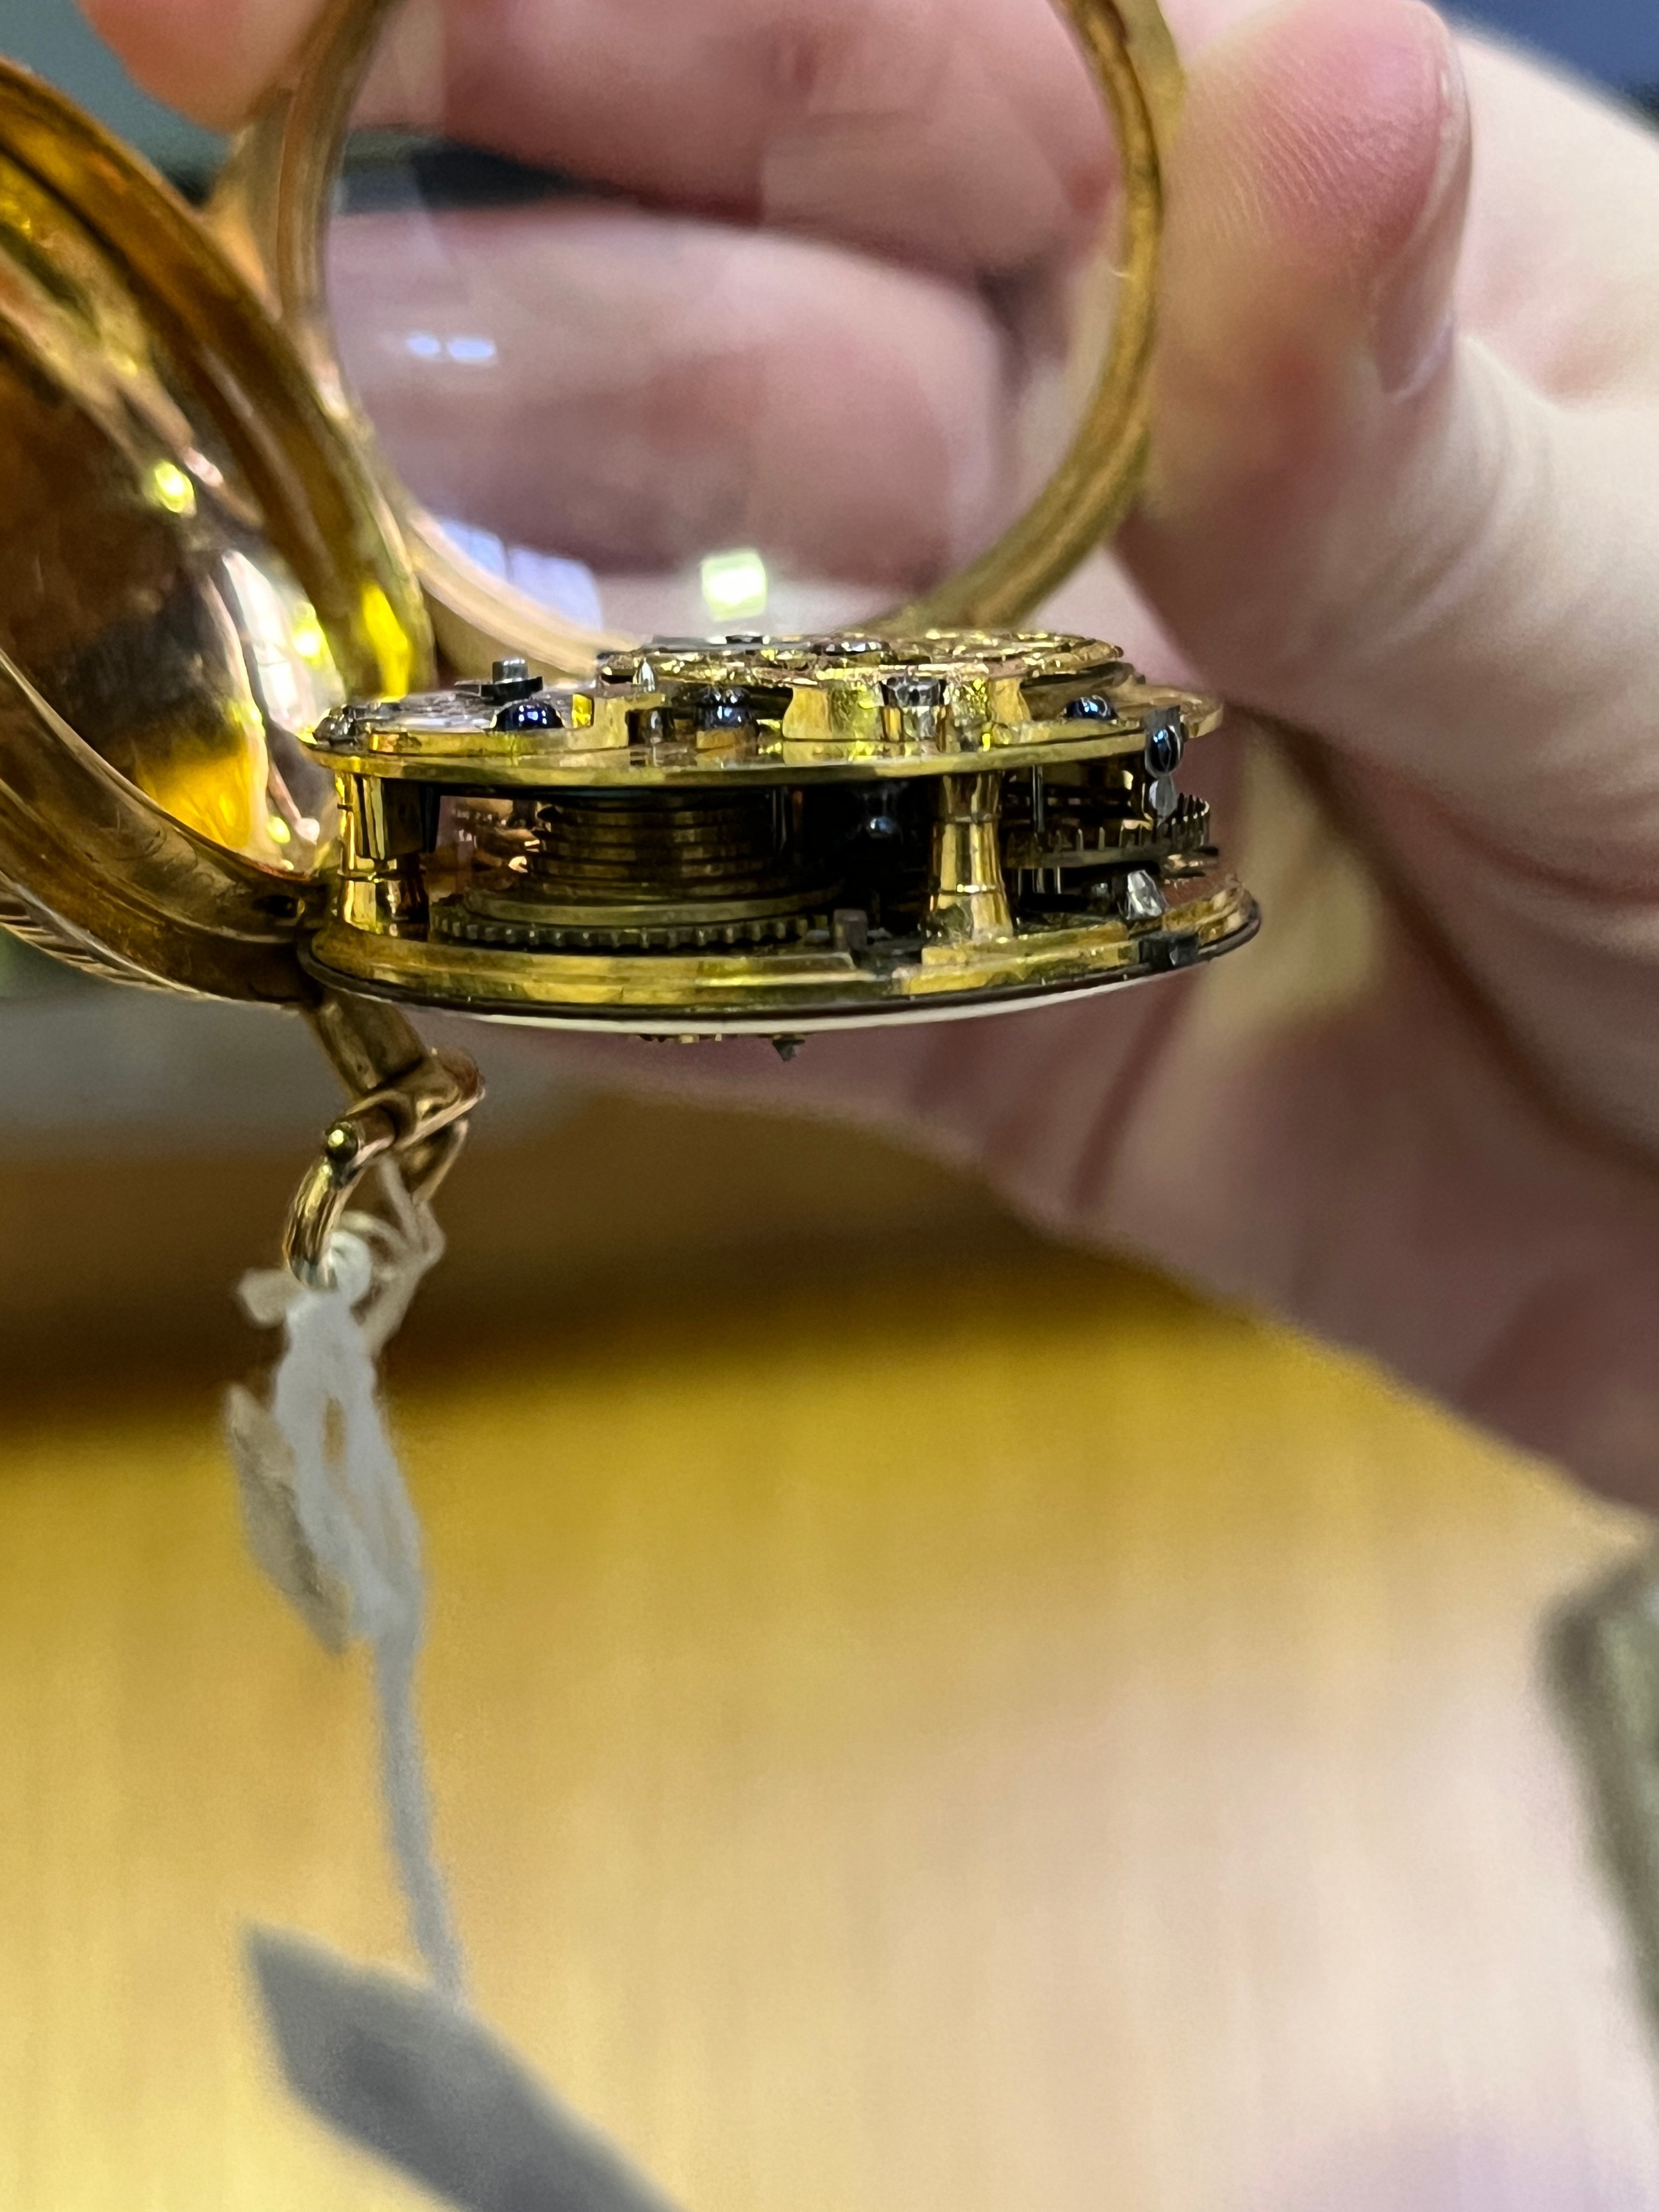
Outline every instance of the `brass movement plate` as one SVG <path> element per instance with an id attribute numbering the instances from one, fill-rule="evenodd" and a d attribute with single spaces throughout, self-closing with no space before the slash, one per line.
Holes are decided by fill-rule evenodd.
<path id="1" fill-rule="evenodd" d="M 1231 878 L 1203 878 L 1155 924 L 1096 922 L 1019 932 L 992 943 L 924 945 L 882 969 L 830 951 L 763 956 L 544 955 L 488 948 L 421 945 L 368 934 L 331 920 L 310 940 L 305 957 L 319 981 L 420 1005 L 572 1029 L 690 1038 L 744 1033 L 785 1038 L 887 1020 L 919 1020 L 1007 1012 L 1018 1004 L 1052 1003 L 1149 980 L 1242 946 L 1255 934 L 1261 919 L 1253 901 Z"/>
<path id="2" fill-rule="evenodd" d="M 1188 736 L 1208 735 L 1221 720 L 1220 702 L 1142 682 L 1115 647 L 1053 633 L 932 632 L 911 641 L 857 633 L 785 639 L 661 640 L 601 659 L 585 682 L 541 686 L 535 696 L 556 720 L 551 726 L 504 726 L 497 707 L 476 687 L 340 708 L 322 721 L 307 749 L 337 771 L 443 782 L 474 769 L 493 786 L 703 785 L 939 776 L 983 765 L 988 752 L 1049 765 L 1143 751 L 1148 721 L 1172 710 L 1183 714 Z M 709 708 L 725 695 L 738 707 L 723 717 Z M 1080 718 L 1073 710 L 1092 702 L 1109 712 Z"/>

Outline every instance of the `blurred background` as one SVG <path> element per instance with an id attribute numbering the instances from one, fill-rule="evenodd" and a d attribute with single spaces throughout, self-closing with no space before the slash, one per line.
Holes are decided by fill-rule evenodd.
<path id="1" fill-rule="evenodd" d="M 847 1129 L 604 1096 L 533 1040 L 473 1033 L 492 1100 L 443 1204 L 453 1245 L 393 1363 L 397 1413 L 428 1534 L 436 1614 L 427 1681 L 439 1824 L 486 2014 L 692 2207 L 732 2212 L 1636 2212 L 1659 2201 L 1659 2106 L 1622 1929 L 1603 1896 L 1536 1666 L 1551 1609 L 1645 1540 L 1644 1530 L 1344 1362 L 1124 1266 L 1050 1249 L 972 1182 Z M 243 2000 L 238 1932 L 264 1918 L 385 1960 L 404 1956 L 379 1831 L 368 1696 L 360 1672 L 317 1655 L 246 1567 L 215 1424 L 217 1387 L 262 1356 L 229 1295 L 243 1267 L 269 1261 L 290 1188 L 333 1098 L 315 1048 L 280 1018 L 131 994 L 74 976 L 0 941 L 0 2201 L 12 2212 L 357 2212 L 420 2202 L 290 2110 Z M 216 143 L 140 98 L 65 0 L 4 0 L 0 46 L 64 84 L 192 189 L 210 175 Z M 1648 0 L 1494 0 L 1485 20 L 1638 98 L 1659 88 L 1659 13 Z"/>

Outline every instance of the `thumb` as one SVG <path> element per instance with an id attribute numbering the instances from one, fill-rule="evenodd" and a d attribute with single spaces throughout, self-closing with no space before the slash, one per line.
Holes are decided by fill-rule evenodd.
<path id="1" fill-rule="evenodd" d="M 322 0 L 82 0 L 82 10 L 92 26 L 118 52 L 133 79 L 152 95 L 210 128 L 228 131 L 244 120 L 267 88 L 280 81 L 322 9 Z"/>
<path id="2" fill-rule="evenodd" d="M 1659 782 L 1650 751 L 1616 741 L 1648 726 L 1659 584 L 1659 439 L 1652 410 L 1557 405 L 1453 324 L 1472 158 L 1469 109 L 1457 47 L 1439 16 L 1414 0 L 1287 0 L 1222 37 L 1200 58 L 1175 179 L 1152 478 L 1124 550 L 1159 612 L 1203 675 L 1242 704 L 1317 731 L 1346 751 L 1424 787 L 1490 842 L 1533 854 L 1547 823 L 1553 866 L 1607 865 L 1611 814 L 1630 854 L 1650 853 L 1659 826 Z M 1560 159 L 1561 223 L 1573 222 L 1571 155 Z M 1537 97 L 1572 114 L 1575 96 L 1539 77 Z M 1547 240 L 1505 240 L 1524 287 L 1528 255 Z M 1593 266 L 1573 312 L 1589 324 L 1595 313 Z"/>

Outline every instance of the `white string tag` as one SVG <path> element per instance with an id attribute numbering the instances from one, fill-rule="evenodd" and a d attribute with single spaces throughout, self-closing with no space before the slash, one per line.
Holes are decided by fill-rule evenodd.
<path id="1" fill-rule="evenodd" d="M 307 1289 L 284 1271 L 250 1274 L 240 1287 L 244 1306 L 258 1322 L 283 1322 L 287 1341 L 264 1406 L 242 1389 L 229 1394 L 226 1426 L 255 1557 L 331 1650 L 361 1638 L 373 1646 L 380 1713 L 383 1780 L 390 1837 L 410 1915 L 411 1934 L 437 1989 L 453 1998 L 462 1993 L 463 1966 L 432 1842 L 429 1803 L 414 1701 L 414 1679 L 423 1632 L 424 1597 L 418 1526 L 379 1404 L 375 1357 L 402 1319 L 423 1275 L 442 1254 L 442 1240 L 431 1213 L 389 1176 L 385 1183 L 401 1198 L 397 1221 L 352 1214 L 330 1242 L 327 1287 Z"/>
<path id="2" fill-rule="evenodd" d="M 329 1650 L 364 1639 L 374 1650 L 387 1830 L 429 1988 L 353 1967 L 292 1938 L 256 1930 L 250 1942 L 252 1961 L 290 2087 L 324 2122 L 471 2212 L 665 2212 L 665 2203 L 611 2147 L 541 2087 L 465 2008 L 462 1957 L 433 1842 L 428 1790 L 413 1692 L 425 1615 L 419 1527 L 379 1401 L 376 1362 L 443 1245 L 430 1209 L 383 1170 L 392 1219 L 349 1213 L 329 1243 L 325 1288 L 307 1288 L 284 1270 L 251 1273 L 240 1287 L 243 1305 L 256 1323 L 284 1328 L 285 1346 L 264 1401 L 239 1387 L 227 1399 L 227 1431 L 254 1558 Z"/>

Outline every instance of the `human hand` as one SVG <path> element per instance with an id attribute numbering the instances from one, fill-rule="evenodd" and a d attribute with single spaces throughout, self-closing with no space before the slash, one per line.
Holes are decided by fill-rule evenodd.
<path id="1" fill-rule="evenodd" d="M 1196 673 L 1260 720 L 1306 734 L 1208 753 L 1200 781 L 1232 804 L 1231 850 L 1270 917 L 1250 953 L 1155 991 L 996 1021 L 817 1040 L 791 1070 L 743 1043 L 649 1065 L 651 1080 L 860 1116 L 972 1165 L 1062 1234 L 1127 1248 L 1350 1345 L 1611 1490 L 1659 1496 L 1659 933 L 1652 893 L 1659 844 L 1659 141 L 1609 107 L 1476 40 L 1458 41 L 1413 0 L 1189 0 L 1170 9 L 1194 69 L 1173 196 L 1153 461 L 1146 501 L 1119 548 L 1133 583 L 1102 562 L 1062 594 L 1064 619 L 1116 640 L 1158 674 Z M 963 467 L 997 447 L 1006 399 L 982 282 L 1063 262 L 1107 186 L 1077 82 L 1015 1 L 456 0 L 417 92 L 420 111 L 453 130 L 708 214 L 794 213 L 807 237 L 764 241 L 774 290 L 745 337 L 764 375 L 808 303 L 836 337 L 842 400 L 746 467 L 732 498 L 837 574 L 848 546 L 888 548 L 878 584 L 902 586 L 955 554 Z M 214 121 L 240 111 L 292 48 L 314 0 L 95 0 L 94 17 L 152 88 Z M 642 483 L 677 454 L 719 457 L 726 432 L 684 319 L 658 307 L 687 235 L 665 215 L 632 215 L 629 275 L 650 374 L 633 385 Z M 544 390 L 533 444 L 619 559 L 653 526 L 608 501 L 593 407 Z M 472 467 L 508 455 L 497 496 L 509 507 L 526 443 L 485 409 L 451 429 Z M 824 149 L 852 143 L 860 180 L 826 221 Z M 569 231 L 564 275 L 617 240 Z M 876 309 L 884 347 L 859 343 Z"/>

